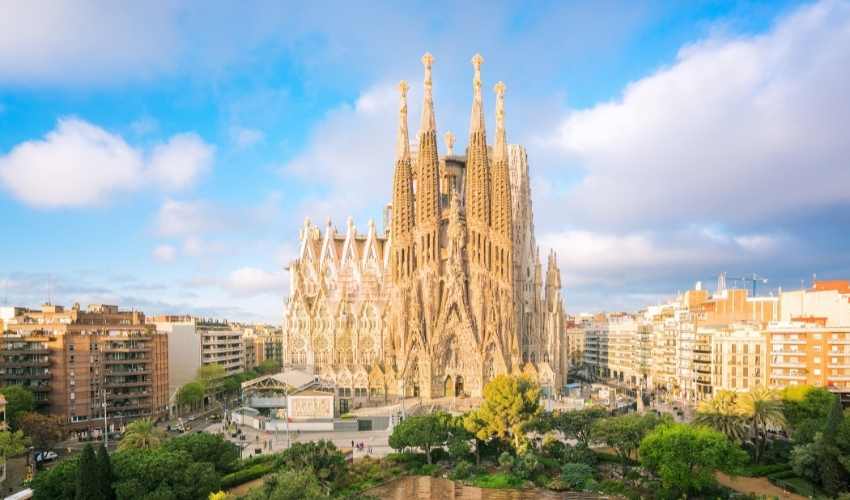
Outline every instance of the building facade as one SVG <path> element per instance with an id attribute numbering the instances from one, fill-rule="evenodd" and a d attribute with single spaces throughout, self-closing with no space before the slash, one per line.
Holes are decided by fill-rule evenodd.
<path id="1" fill-rule="evenodd" d="M 18 309 L 14 317 L 3 322 L 5 330 L 0 341 L 0 383 L 21 385 L 32 391 L 41 410 L 64 418 L 72 431 L 83 435 L 103 428 L 105 415 L 110 430 L 122 428 L 127 422 L 140 417 L 160 417 L 168 410 L 168 335 L 157 333 L 153 326 L 145 324 L 144 315 L 136 311 L 123 311 L 111 305 L 91 305 L 84 311 L 77 304 L 70 309 L 48 304 L 40 310 Z"/>
<path id="2" fill-rule="evenodd" d="M 425 54 L 424 104 L 415 152 L 411 152 L 407 121 L 407 84 L 402 82 L 392 199 L 387 212 L 389 227 L 381 234 L 370 220 L 366 234 L 357 231 L 351 218 L 341 235 L 329 222 L 324 231 L 307 220 L 300 233 L 301 247 L 299 258 L 290 265 L 291 291 L 284 310 L 284 364 L 312 369 L 352 394 L 406 395 L 430 399 L 460 395 L 481 396 L 486 381 L 501 373 L 528 373 L 548 389 L 559 388 L 566 370 L 565 313 L 560 291 L 560 273 L 552 253 L 544 270 L 535 241 L 526 151 L 521 146 L 507 145 L 504 123 L 504 84 L 496 84 L 496 140 L 489 146 L 486 136 L 480 70 L 483 58 L 474 57 L 473 97 L 468 146 L 465 154 L 454 154 L 452 134 L 446 134 L 447 153 L 439 155 L 432 92 L 432 57 Z"/>

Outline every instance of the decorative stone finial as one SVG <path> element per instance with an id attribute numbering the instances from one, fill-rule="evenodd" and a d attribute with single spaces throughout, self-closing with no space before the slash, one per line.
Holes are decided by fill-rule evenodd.
<path id="1" fill-rule="evenodd" d="M 431 54 L 426 52 L 421 59 L 424 67 L 424 80 L 423 84 L 424 90 L 424 103 L 422 111 L 422 116 L 420 128 L 420 133 L 434 131 L 436 127 L 433 107 L 432 84 L 432 67 L 434 59 Z"/>
<path id="2" fill-rule="evenodd" d="M 455 141 L 455 136 L 451 131 L 447 131 L 444 135 L 444 139 L 446 144 L 447 150 L 447 155 L 449 156 L 453 155 L 453 148 Z"/>
<path id="3" fill-rule="evenodd" d="M 504 94 L 506 89 L 506 85 L 501 80 L 495 84 L 494 89 L 497 99 L 496 106 L 496 110 L 497 128 L 504 129 Z"/>
<path id="4" fill-rule="evenodd" d="M 399 127 L 399 131 L 396 156 L 396 160 L 405 160 L 410 158 L 409 150 L 408 123 L 407 93 L 409 86 L 406 81 L 402 80 L 398 86 L 400 94 Z"/>
<path id="5" fill-rule="evenodd" d="M 480 70 L 484 60 L 480 54 L 476 53 L 473 57 L 471 61 L 474 68 L 473 89 L 473 104 L 470 123 L 470 132 L 483 131 L 484 129 L 483 101 L 481 91 L 481 74 Z"/>

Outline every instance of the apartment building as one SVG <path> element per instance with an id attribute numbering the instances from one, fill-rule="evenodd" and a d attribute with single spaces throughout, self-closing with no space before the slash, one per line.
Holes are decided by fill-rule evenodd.
<path id="1" fill-rule="evenodd" d="M 267 361 L 271 361 L 277 364 L 277 366 L 282 366 L 283 358 L 283 337 L 281 328 L 268 325 L 243 325 L 242 329 L 245 340 L 245 362 L 246 370 L 254 367 Z"/>
<path id="2" fill-rule="evenodd" d="M 147 322 L 155 327 L 158 332 L 169 333 L 169 342 L 172 365 L 177 368 L 169 381 L 170 394 L 173 396 L 179 388 L 196 378 L 200 367 L 213 364 L 218 364 L 224 367 L 227 375 L 244 372 L 245 361 L 245 347 L 242 328 L 225 320 L 211 320 L 182 315 L 163 315 L 148 318 Z"/>
<path id="3" fill-rule="evenodd" d="M 570 367 L 580 367 L 584 362 L 584 358 L 586 339 L 586 333 L 583 327 L 574 321 L 567 324 L 565 337 L 566 339 L 567 359 Z"/>
<path id="4" fill-rule="evenodd" d="M 583 315 L 579 317 L 581 327 L 584 331 L 584 364 L 589 369 L 591 374 L 598 377 L 609 378 L 611 371 L 609 365 L 609 350 L 608 319 L 603 313 L 591 316 L 587 315 Z"/>
<path id="5" fill-rule="evenodd" d="M 608 316 L 608 368 L 611 377 L 622 383 L 634 386 L 638 383 L 636 350 L 638 335 L 638 323 L 634 316 L 626 314 L 613 314 Z"/>
<path id="6" fill-rule="evenodd" d="M 168 387 L 168 335 L 158 333 L 153 327 L 145 324 L 144 314 L 137 311 L 124 311 L 113 305 L 91 305 L 83 311 L 77 303 L 70 310 L 57 305 L 46 304 L 39 310 L 16 308 L 13 317 L 4 320 L 4 330 L 0 343 L 0 383 L 21 385 L 32 391 L 39 409 L 64 418 L 72 431 L 82 435 L 99 432 L 103 427 L 104 412 L 110 430 L 120 429 L 130 421 L 142 417 L 161 417 L 167 409 Z"/>
<path id="7" fill-rule="evenodd" d="M 772 324 L 767 331 L 767 341 L 770 348 L 769 375 L 769 386 L 778 388 L 790 385 L 813 385 L 844 393 L 850 392 L 850 326 L 840 327 L 828 327 L 826 317 L 814 320 Z"/>
<path id="8" fill-rule="evenodd" d="M 768 362 L 769 358 L 767 337 L 761 328 L 753 325 L 743 324 L 734 324 L 729 327 L 715 330 L 711 336 L 712 376 L 712 391 L 724 390 L 738 392 L 744 392 L 768 385 Z"/>

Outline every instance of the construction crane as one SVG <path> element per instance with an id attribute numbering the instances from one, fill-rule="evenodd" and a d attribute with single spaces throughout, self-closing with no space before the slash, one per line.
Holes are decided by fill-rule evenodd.
<path id="1" fill-rule="evenodd" d="M 722 272 L 718 278 L 718 287 L 722 286 L 725 290 L 726 280 L 731 280 L 735 282 L 739 281 L 744 282 L 749 282 L 751 285 L 752 297 L 756 296 L 758 283 L 767 284 L 768 279 L 755 273 L 748 274 L 741 277 L 732 277 L 726 276 L 726 272 Z"/>

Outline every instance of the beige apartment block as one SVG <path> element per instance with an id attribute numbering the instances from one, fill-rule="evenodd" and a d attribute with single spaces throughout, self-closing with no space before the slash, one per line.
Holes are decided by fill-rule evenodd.
<path id="1" fill-rule="evenodd" d="M 711 336 L 712 376 L 712 391 L 724 390 L 738 392 L 746 392 L 759 387 L 767 386 L 768 362 L 769 360 L 767 334 L 762 328 L 752 325 L 736 324 L 726 328 L 714 330 Z"/>
<path id="2" fill-rule="evenodd" d="M 637 385 L 638 379 L 636 368 L 636 350 L 638 335 L 638 323 L 634 316 L 626 314 L 608 315 L 608 361 L 607 368 L 611 377 L 622 383 L 632 386 Z"/>
<path id="3" fill-rule="evenodd" d="M 800 318 L 826 318 L 826 326 L 850 326 L 850 281 L 844 280 L 831 280 L 829 281 L 815 281 L 811 289 L 785 292 L 781 294 L 781 322 L 790 322 Z"/>
<path id="4" fill-rule="evenodd" d="M 169 399 L 174 398 L 177 392 L 182 386 L 196 378 L 198 369 L 201 365 L 201 339 L 195 327 L 195 320 L 192 316 L 178 315 L 162 315 L 146 318 L 147 323 L 155 326 L 158 332 L 167 334 L 168 340 L 169 372 Z"/>
<path id="5" fill-rule="evenodd" d="M 21 385 L 32 391 L 41 410 L 64 418 L 72 431 L 84 435 L 103 428 L 104 410 L 110 430 L 120 429 L 130 421 L 140 417 L 160 417 L 166 413 L 168 394 L 168 340 L 166 334 L 157 333 L 153 326 L 145 324 L 144 315 L 137 311 L 123 311 L 112 305 L 91 305 L 84 311 L 77 304 L 70 309 L 48 304 L 37 310 L 18 308 L 13 318 L 4 320 L 4 331 L 0 344 L 0 383 Z"/>
<path id="6" fill-rule="evenodd" d="M 206 320 L 197 319 L 195 324 L 201 339 L 201 362 L 203 366 L 214 364 L 223 366 L 227 375 L 237 374 L 244 371 L 243 361 L 244 353 L 243 332 L 237 327 L 232 325 L 226 321 Z"/>
<path id="7" fill-rule="evenodd" d="M 586 332 L 582 326 L 573 321 L 567 326 L 565 335 L 567 347 L 567 356 L 570 368 L 578 367 L 584 364 L 585 349 L 586 341 Z"/>

